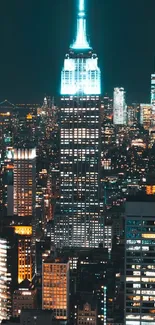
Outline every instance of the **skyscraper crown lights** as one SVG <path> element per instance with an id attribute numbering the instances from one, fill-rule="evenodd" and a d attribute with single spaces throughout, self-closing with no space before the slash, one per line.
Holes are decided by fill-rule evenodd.
<path id="1" fill-rule="evenodd" d="M 100 69 L 98 66 L 98 59 L 97 55 L 93 53 L 91 48 L 87 40 L 86 29 L 85 1 L 86 0 L 78 0 L 78 2 L 77 31 L 76 40 L 70 48 L 70 52 L 66 56 L 64 62 L 64 66 L 61 75 L 61 95 L 101 95 L 101 74 Z"/>

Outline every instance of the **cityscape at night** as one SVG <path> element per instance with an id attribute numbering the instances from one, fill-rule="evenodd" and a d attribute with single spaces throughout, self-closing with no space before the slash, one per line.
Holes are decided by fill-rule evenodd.
<path id="1" fill-rule="evenodd" d="M 51 47 L 43 44 L 40 54 L 44 56 L 44 66 L 47 59 L 43 82 L 37 81 L 37 69 L 39 57 L 39 46 L 33 55 L 37 65 L 30 59 L 33 47 L 34 29 L 28 38 L 31 22 L 26 17 L 28 8 L 22 4 L 18 12 L 10 6 L 8 13 L 8 28 L 2 28 L 4 40 L 9 34 L 11 17 L 20 16 L 16 21 L 17 34 L 14 40 L 14 47 L 10 46 L 12 61 L 8 62 L 8 53 L 6 49 L 6 60 L 2 49 L 1 54 L 3 65 L 1 77 L 0 110 L 0 324 L 21 325 L 155 325 L 155 58 L 155 48 L 142 49 L 142 57 L 138 58 L 140 39 L 144 36 L 144 48 L 154 34 L 147 35 L 153 27 L 155 3 L 138 6 L 139 0 L 135 0 L 135 12 L 133 7 L 133 46 L 130 50 L 132 34 L 127 32 L 127 25 L 132 23 L 128 4 L 111 11 L 111 21 L 118 13 L 118 18 L 125 13 L 126 19 L 122 18 L 122 32 L 126 37 L 120 51 L 124 50 L 128 66 L 126 71 L 117 50 L 108 54 L 108 38 L 99 28 L 107 25 L 110 9 L 104 0 L 52 0 L 53 24 Z M 24 50 L 28 59 L 21 70 L 23 48 L 21 39 L 21 53 L 13 60 L 21 22 L 20 37 L 28 42 Z M 42 6 L 32 5 L 31 18 L 38 19 L 34 25 L 40 39 L 44 36 L 44 28 L 41 32 L 41 17 L 37 15 Z M 120 33 L 113 32 L 113 41 L 115 46 Z M 112 30 L 115 26 L 114 20 L 109 29 L 109 45 Z M 46 28 L 49 18 L 46 7 L 42 15 L 46 15 Z M 27 35 L 24 31 L 23 24 L 26 19 Z M 138 38 L 139 24 L 144 24 Z M 63 26 L 67 37 L 60 39 L 60 34 L 64 35 Z M 94 45 L 100 43 L 99 54 Z M 48 61 L 50 54 L 52 58 L 51 68 Z M 138 61 L 131 64 L 133 55 Z M 150 16 L 149 26 L 146 27 L 149 12 Z M 8 86 L 7 81 L 3 69 L 9 77 Z M 12 84 L 11 88 L 9 70 L 12 75 Z M 50 33 L 49 29 L 45 34 L 45 40 Z M 118 67 L 114 68 L 115 61 L 118 61 Z M 13 26 L 12 33 L 11 38 L 16 30 Z M 120 30 L 119 22 L 115 31 Z M 18 77 L 21 72 L 21 85 Z M 23 21 L 19 13 L 21 8 Z M 144 58 L 150 62 L 144 64 Z M 17 75 L 11 73 L 17 69 Z M 109 78 L 107 78 L 108 65 L 109 69 Z M 111 62 L 113 55 L 116 59 Z M 72 33 L 73 38 L 68 41 Z"/>

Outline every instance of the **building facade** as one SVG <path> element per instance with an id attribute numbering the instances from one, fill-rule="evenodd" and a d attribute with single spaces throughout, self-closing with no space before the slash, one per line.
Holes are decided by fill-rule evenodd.
<path id="1" fill-rule="evenodd" d="M 18 242 L 18 283 L 20 283 L 24 280 L 27 279 L 32 282 L 33 270 L 32 254 L 31 247 L 32 231 L 32 227 L 30 224 L 29 226 L 25 225 L 19 225 L 13 227 L 15 232 L 17 236 Z"/>
<path id="2" fill-rule="evenodd" d="M 154 105 L 155 103 L 155 74 L 151 74 L 151 104 Z"/>
<path id="3" fill-rule="evenodd" d="M 79 0 L 79 9 L 77 23 L 77 35 L 76 39 L 65 59 L 61 77 L 61 109 L 60 150 L 60 199 L 57 205 L 55 219 L 55 243 L 60 246 L 97 247 L 103 240 L 103 210 L 100 203 L 100 110 L 101 76 L 97 55 L 94 53 L 87 40 L 86 32 L 85 1 Z"/>
<path id="4" fill-rule="evenodd" d="M 36 150 L 35 148 L 31 149 L 26 148 L 28 149 L 14 149 L 14 179 L 13 181 L 14 185 L 14 189 L 13 193 L 14 197 L 14 215 L 17 215 L 22 217 L 27 216 L 32 216 L 34 211 L 35 205 L 35 194 L 36 190 L 35 187 L 36 165 Z"/>
<path id="5" fill-rule="evenodd" d="M 140 124 L 143 125 L 144 129 L 149 130 L 150 127 L 152 123 L 152 118 L 153 106 L 149 104 L 140 104 Z"/>
<path id="6" fill-rule="evenodd" d="M 97 307 L 95 308 L 90 305 L 92 304 L 86 303 L 82 306 L 80 306 L 78 307 L 77 316 L 77 325 L 83 324 L 90 325 L 96 325 L 97 323 Z"/>
<path id="7" fill-rule="evenodd" d="M 25 279 L 16 289 L 13 294 L 13 301 L 12 316 L 15 317 L 19 317 L 23 309 L 34 309 L 38 306 L 36 305 L 37 301 L 37 291 L 29 280 Z"/>
<path id="8" fill-rule="evenodd" d="M 155 198 L 152 196 L 145 196 L 147 197 L 135 198 L 129 198 L 126 204 L 126 212 L 125 235 L 125 325 L 153 325 L 155 322 L 155 268 L 154 260 L 155 248 Z"/>
<path id="9" fill-rule="evenodd" d="M 42 275 L 42 309 L 45 310 L 53 310 L 53 313 L 56 319 L 60 319 L 67 320 L 69 315 L 69 262 L 65 261 L 61 258 L 56 258 L 54 259 L 50 257 L 49 257 L 43 262 Z"/>
<path id="10" fill-rule="evenodd" d="M 3 230 L 3 233 L 0 234 L 0 324 L 3 319 L 8 320 L 12 315 L 12 297 L 13 291 L 15 287 L 17 284 L 17 244 L 16 239 L 12 230 Z"/>

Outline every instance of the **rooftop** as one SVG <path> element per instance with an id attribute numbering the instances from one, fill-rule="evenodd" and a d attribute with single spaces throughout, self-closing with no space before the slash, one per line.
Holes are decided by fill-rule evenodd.
<path id="1" fill-rule="evenodd" d="M 147 195 L 144 193 L 140 193 L 140 194 L 129 196 L 128 196 L 126 201 L 129 202 L 155 202 L 155 195 Z"/>
<path id="2" fill-rule="evenodd" d="M 47 257 L 47 259 L 43 262 L 46 263 L 50 263 L 63 264 L 67 264 L 68 262 L 68 258 L 64 257 L 65 256 L 54 257 L 52 253 L 51 254 L 51 255 Z"/>

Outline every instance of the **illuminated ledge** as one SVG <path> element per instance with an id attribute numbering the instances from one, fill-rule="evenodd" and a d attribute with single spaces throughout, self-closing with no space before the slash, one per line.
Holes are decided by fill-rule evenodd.
<path id="1" fill-rule="evenodd" d="M 31 236 L 32 234 L 32 226 L 16 226 L 12 227 L 14 228 L 16 234 L 20 235 L 24 235 Z"/>

